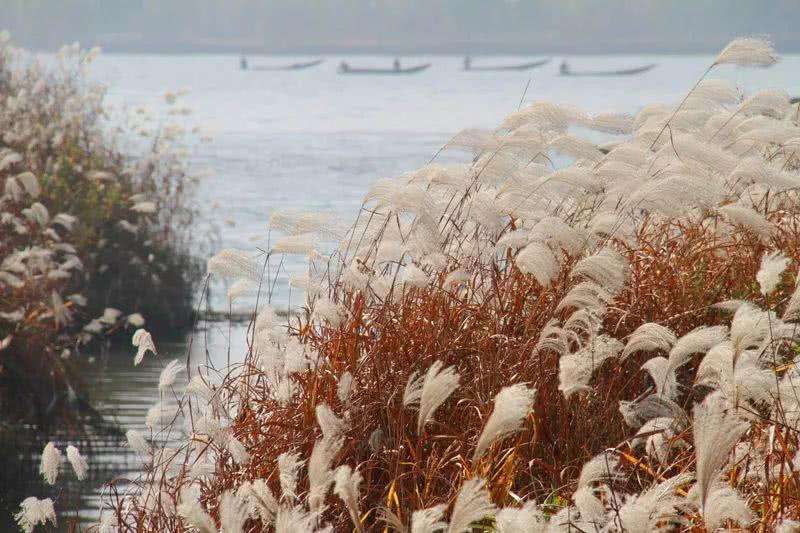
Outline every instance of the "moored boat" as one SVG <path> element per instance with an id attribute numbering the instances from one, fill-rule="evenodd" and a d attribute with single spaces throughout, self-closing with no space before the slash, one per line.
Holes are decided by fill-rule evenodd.
<path id="1" fill-rule="evenodd" d="M 563 61 L 560 66 L 559 74 L 563 76 L 621 76 L 634 75 L 646 72 L 654 68 L 657 64 L 649 64 L 638 67 L 626 69 L 603 71 L 596 70 L 582 71 L 572 71 L 566 61 Z"/>
<path id="2" fill-rule="evenodd" d="M 287 65 L 269 66 L 265 65 L 261 66 L 254 66 L 250 68 L 250 70 L 267 71 L 280 71 L 301 70 L 313 67 L 320 64 L 325 60 L 321 59 L 311 61 L 291 64 Z"/>
<path id="3" fill-rule="evenodd" d="M 341 74 L 408 74 L 417 73 L 425 70 L 431 66 L 431 63 L 422 64 L 411 67 L 403 68 L 398 67 L 382 69 L 380 68 L 357 68 L 351 67 L 346 63 L 342 62 L 339 66 L 338 71 Z"/>
<path id="4" fill-rule="evenodd" d="M 542 66 L 550 62 L 550 58 L 536 61 L 513 65 L 496 65 L 476 66 L 472 65 L 471 58 L 467 57 L 464 60 L 463 71 L 522 71 L 531 69 Z"/>

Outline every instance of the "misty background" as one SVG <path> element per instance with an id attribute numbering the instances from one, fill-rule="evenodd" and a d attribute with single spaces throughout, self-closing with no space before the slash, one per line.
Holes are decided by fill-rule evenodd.
<path id="1" fill-rule="evenodd" d="M 55 49 L 65 42 L 78 41 L 85 46 L 98 45 L 111 52 L 348 53 L 499 53 L 526 54 L 571 53 L 713 53 L 734 37 L 748 34 L 769 35 L 782 52 L 800 51 L 800 33 L 796 30 L 800 5 L 796 0 L 683 0 L 612 0 L 604 2 L 584 0 L 41 0 L 0 0 L 0 28 L 9 29 L 16 43 L 35 49 Z"/>

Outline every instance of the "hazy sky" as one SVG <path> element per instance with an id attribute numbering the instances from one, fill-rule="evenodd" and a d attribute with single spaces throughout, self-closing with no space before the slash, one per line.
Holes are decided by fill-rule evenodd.
<path id="1" fill-rule="evenodd" d="M 101 45 L 108 51 L 122 50 L 161 52 L 222 51 L 231 52 L 286 52 L 487 53 L 672 52 L 714 52 L 736 35 L 769 34 L 783 52 L 800 50 L 800 2 L 793 0 L 613 0 L 607 1 L 565 0 L 0 0 L 0 27 L 10 30 L 15 41 L 29 47 L 53 49 L 66 42 L 80 41 L 84 46 Z"/>

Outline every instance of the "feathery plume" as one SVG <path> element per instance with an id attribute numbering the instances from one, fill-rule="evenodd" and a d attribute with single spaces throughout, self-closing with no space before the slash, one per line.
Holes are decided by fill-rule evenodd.
<path id="1" fill-rule="evenodd" d="M 248 515 L 252 517 L 259 517 L 264 525 L 272 523 L 280 507 L 265 479 L 258 479 L 251 482 L 245 482 L 236 490 L 236 494 L 247 506 Z"/>
<path id="2" fill-rule="evenodd" d="M 177 375 L 186 368 L 175 358 L 166 365 L 160 374 L 158 387 L 159 391 L 163 391 L 173 386 L 176 380 Z"/>
<path id="3" fill-rule="evenodd" d="M 403 277 L 402 278 L 404 285 L 411 287 L 424 288 L 430 283 L 430 279 L 427 273 L 417 266 L 413 264 L 408 264 L 404 269 Z"/>
<path id="4" fill-rule="evenodd" d="M 55 446 L 53 442 L 48 442 L 41 455 L 39 471 L 47 483 L 51 485 L 55 484 L 57 478 L 62 457 L 61 451 Z"/>
<path id="5" fill-rule="evenodd" d="M 296 533 L 305 532 L 324 533 L 331 530 L 327 529 L 318 530 L 316 527 L 318 520 L 318 513 L 305 511 L 302 507 L 298 506 L 290 508 L 281 507 L 276 516 L 274 525 L 275 533 Z"/>
<path id="6" fill-rule="evenodd" d="M 726 326 L 701 326 L 683 336 L 677 340 L 669 354 L 670 367 L 675 370 L 688 362 L 689 358 L 692 354 L 704 352 L 713 346 L 725 340 L 727 336 L 728 330 Z"/>
<path id="7" fill-rule="evenodd" d="M 557 251 L 561 249 L 571 255 L 576 255 L 582 250 L 586 242 L 583 233 L 572 227 L 559 217 L 551 216 L 540 219 L 531 229 L 531 239 L 535 241 L 541 241 L 547 243 L 552 249 Z"/>
<path id="8" fill-rule="evenodd" d="M 31 172 L 27 171 L 19 174 L 15 177 L 22 185 L 25 189 L 28 194 L 33 198 L 37 198 L 41 194 L 41 189 L 37 177 Z"/>
<path id="9" fill-rule="evenodd" d="M 234 491 L 227 491 L 222 494 L 219 505 L 220 525 L 221 529 L 226 533 L 242 533 L 244 524 L 247 519 L 247 507 L 240 497 L 238 497 Z"/>
<path id="10" fill-rule="evenodd" d="M 676 335 L 667 327 L 654 323 L 647 323 L 640 326 L 631 334 L 625 347 L 621 355 L 622 360 L 626 358 L 631 354 L 637 352 L 647 352 L 659 350 L 667 353 L 677 341 Z"/>
<path id="11" fill-rule="evenodd" d="M 443 362 L 436 360 L 429 368 L 421 384 L 421 391 L 419 397 L 419 409 L 417 429 L 418 434 L 427 422 L 431 420 L 435 411 L 459 386 L 459 375 L 452 366 L 443 369 Z"/>
<path id="12" fill-rule="evenodd" d="M 316 245 L 316 239 L 312 233 L 305 233 L 303 234 L 286 236 L 281 238 L 276 241 L 272 248 L 273 252 L 289 254 L 307 255 L 312 253 L 315 249 Z"/>
<path id="13" fill-rule="evenodd" d="M 330 324 L 331 327 L 337 327 L 345 319 L 345 314 L 342 308 L 333 301 L 327 298 L 320 297 L 315 300 L 313 307 L 312 319 L 319 322 L 326 321 Z"/>
<path id="14" fill-rule="evenodd" d="M 297 497 L 296 491 L 298 480 L 299 470 L 303 463 L 299 454 L 295 453 L 285 452 L 279 455 L 277 460 L 279 471 L 279 480 L 282 493 L 282 497 L 292 503 Z"/>
<path id="15" fill-rule="evenodd" d="M 516 264 L 523 273 L 533 275 L 537 282 L 545 288 L 549 287 L 552 281 L 558 273 L 560 266 L 559 261 L 549 247 L 543 243 L 539 242 L 532 242 L 519 252 L 516 258 Z"/>
<path id="16" fill-rule="evenodd" d="M 793 520 L 785 518 L 780 520 L 776 526 L 775 533 L 796 533 L 800 532 L 800 521 Z"/>
<path id="17" fill-rule="evenodd" d="M 783 316 L 782 315 L 783 320 L 796 320 L 800 319 L 800 283 L 795 288 L 795 289 L 786 306 Z"/>
<path id="18" fill-rule="evenodd" d="M 755 520 L 755 516 L 749 507 L 746 500 L 741 496 L 737 490 L 724 484 L 718 483 L 712 488 L 702 509 L 704 524 L 708 531 L 716 531 L 728 521 L 733 521 L 746 528 Z"/>
<path id="19" fill-rule="evenodd" d="M 473 457 L 473 461 L 480 459 L 491 445 L 496 441 L 519 431 L 525 418 L 530 410 L 536 393 L 536 389 L 530 389 L 523 384 L 518 384 L 505 387 L 495 396 L 493 411 L 486 423 L 480 436 Z"/>
<path id="20" fill-rule="evenodd" d="M 504 508 L 498 511 L 495 518 L 497 533 L 545 533 L 548 523 L 544 513 L 539 508 L 535 502 L 527 502 L 520 508 Z"/>
<path id="21" fill-rule="evenodd" d="M 748 37 L 743 38 L 738 38 L 730 42 L 722 51 L 712 65 L 731 64 L 739 66 L 747 66 L 766 67 L 775 63 L 778 58 L 776 53 L 770 42 L 762 38 Z"/>
<path id="22" fill-rule="evenodd" d="M 471 531 L 471 524 L 490 516 L 493 516 L 496 509 L 490 499 L 484 480 L 479 478 L 475 478 L 464 481 L 460 489 L 454 505 L 447 533 L 459 533 Z"/>
<path id="23" fill-rule="evenodd" d="M 619 510 L 618 515 L 624 530 L 630 533 L 647 533 L 657 530 L 665 524 L 680 526 L 684 520 L 676 508 L 681 502 L 681 498 L 676 495 L 676 489 L 692 480 L 692 474 L 679 474 L 660 483 L 627 500 Z"/>
<path id="24" fill-rule="evenodd" d="M 199 500 L 199 496 L 189 491 L 184 491 L 181 495 L 181 501 L 176 508 L 177 513 L 187 525 L 198 530 L 199 533 L 217 533 L 216 525 L 212 517 L 203 508 Z"/>
<path id="25" fill-rule="evenodd" d="M 132 336 L 132 345 L 138 348 L 134 358 L 134 366 L 138 366 L 142 361 L 147 351 L 151 352 L 155 355 L 157 355 L 156 347 L 149 332 L 143 329 L 137 329 Z"/>
<path id="26" fill-rule="evenodd" d="M 146 415 L 145 424 L 149 429 L 154 430 L 161 426 L 169 424 L 176 418 L 180 410 L 177 405 L 162 402 L 158 402 L 149 408 Z"/>
<path id="27" fill-rule="evenodd" d="M 358 531 L 363 530 L 359 517 L 358 503 L 359 497 L 359 486 L 362 481 L 362 476 L 357 470 L 353 471 L 348 465 L 343 465 L 336 469 L 335 478 L 334 493 L 341 498 L 349 512 L 352 521 Z"/>
<path id="28" fill-rule="evenodd" d="M 628 425 L 633 428 L 638 428 L 648 421 L 655 418 L 664 417 L 672 418 L 679 421 L 682 426 L 688 425 L 688 417 L 681 407 L 673 401 L 665 397 L 658 394 L 649 394 L 643 398 L 632 401 L 620 401 L 619 410 Z"/>
<path id="29" fill-rule="evenodd" d="M 49 498 L 40 500 L 34 497 L 28 497 L 23 500 L 20 505 L 20 511 L 15 514 L 14 518 L 21 530 L 27 533 L 31 533 L 37 525 L 41 525 L 46 526 L 48 522 L 56 527 L 56 516 L 53 501 Z"/>
<path id="30" fill-rule="evenodd" d="M 567 399 L 574 393 L 585 390 L 591 390 L 588 384 L 595 369 L 601 366 L 605 360 L 617 356 L 623 347 L 619 341 L 606 335 L 601 335 L 596 337 L 586 346 L 574 353 L 562 356 L 559 360 L 559 389 Z"/>
<path id="31" fill-rule="evenodd" d="M 320 512 L 323 506 L 325 498 L 330 487 L 334 480 L 333 472 L 331 470 L 331 463 L 341 447 L 341 439 L 333 439 L 323 438 L 317 440 L 313 448 L 309 459 L 308 466 L 309 489 L 308 500 L 309 509 L 313 512 Z"/>
<path id="32" fill-rule="evenodd" d="M 86 478 L 88 471 L 88 464 L 86 460 L 75 446 L 71 445 L 67 447 L 66 452 L 67 458 L 71 465 L 78 479 L 82 481 Z"/>
<path id="33" fill-rule="evenodd" d="M 323 433 L 323 438 L 330 439 L 337 439 L 343 435 L 345 429 L 345 425 L 343 420 L 335 415 L 329 406 L 325 403 L 317 404 L 315 411 L 317 421 Z"/>
<path id="34" fill-rule="evenodd" d="M 446 509 L 446 505 L 437 505 L 430 508 L 415 511 L 412 515 L 411 526 L 411 533 L 434 533 L 442 530 L 449 525 L 441 520 Z"/>
<path id="35" fill-rule="evenodd" d="M 593 116 L 590 121 L 586 124 L 589 128 L 602 132 L 620 135 L 632 133 L 633 127 L 634 119 L 631 115 L 623 113 L 608 112 L 606 113 L 599 113 Z"/>
<path id="36" fill-rule="evenodd" d="M 243 443 L 239 439 L 229 434 L 226 439 L 225 446 L 226 450 L 230 453 L 234 463 L 243 465 L 248 463 L 250 459 L 250 455 Z"/>
<path id="37" fill-rule="evenodd" d="M 750 208 L 739 204 L 729 204 L 718 208 L 718 211 L 732 223 L 740 225 L 751 231 L 760 237 L 764 242 L 768 241 L 774 231 L 774 227 L 761 214 Z"/>
<path id="38" fill-rule="evenodd" d="M 577 484 L 578 488 L 590 487 L 595 482 L 609 483 L 621 479 L 624 475 L 616 469 L 618 469 L 618 461 L 617 457 L 605 452 L 602 452 L 586 462 L 582 468 Z"/>
<path id="39" fill-rule="evenodd" d="M 240 250 L 230 249 L 224 249 L 216 254 L 208 260 L 207 269 L 209 273 L 231 278 L 242 278 L 257 282 L 260 280 L 259 270 L 256 264 L 248 253 Z"/>
<path id="40" fill-rule="evenodd" d="M 759 284 L 762 295 L 766 296 L 776 288 L 780 281 L 781 276 L 791 261 L 780 252 L 773 252 L 768 254 L 766 253 L 762 256 L 761 265 L 756 277 Z"/>
<path id="41" fill-rule="evenodd" d="M 142 455 L 149 453 L 150 446 L 143 434 L 139 431 L 131 429 L 126 432 L 127 443 L 129 447 L 136 452 Z"/>
<path id="42" fill-rule="evenodd" d="M 695 406 L 693 425 L 694 444 L 696 457 L 697 487 L 699 494 L 700 507 L 705 513 L 710 492 L 730 453 L 736 443 L 748 428 L 747 424 L 741 421 L 733 414 L 726 411 L 724 401 L 719 392 L 711 393 L 700 405 Z"/>
<path id="43" fill-rule="evenodd" d="M 572 499 L 580 513 L 581 521 L 594 525 L 596 527 L 602 527 L 606 521 L 606 510 L 604 504 L 595 494 L 596 489 L 586 486 L 578 489 L 572 494 Z M 601 491 L 602 487 L 596 490 Z"/>
<path id="44" fill-rule="evenodd" d="M 612 294 L 618 293 L 624 285 L 627 275 L 628 266 L 626 261 L 620 254 L 610 247 L 606 246 L 598 252 L 579 261 L 573 268 L 570 275 L 574 278 L 579 276 L 584 277 L 592 281 Z"/>
<path id="45" fill-rule="evenodd" d="M 656 388 L 656 395 L 665 397 L 671 400 L 675 400 L 678 393 L 678 383 L 674 368 L 672 368 L 668 359 L 663 357 L 654 357 L 644 363 L 641 368 L 649 373 L 655 384 Z"/>
<path id="46" fill-rule="evenodd" d="M 337 384 L 337 395 L 339 399 L 342 403 L 346 403 L 349 398 L 353 380 L 353 376 L 349 371 L 345 371 L 339 378 Z"/>

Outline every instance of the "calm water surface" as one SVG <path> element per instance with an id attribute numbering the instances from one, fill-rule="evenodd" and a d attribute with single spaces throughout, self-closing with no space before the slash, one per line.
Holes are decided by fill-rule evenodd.
<path id="1" fill-rule="evenodd" d="M 352 221 L 368 184 L 379 178 L 395 176 L 423 165 L 455 132 L 468 127 L 494 128 L 505 115 L 517 108 L 530 79 L 525 101 L 544 100 L 579 106 L 590 112 L 613 111 L 635 112 L 646 103 L 679 100 L 713 59 L 709 56 L 583 56 L 569 59 L 572 69 L 619 69 L 654 62 L 659 67 L 643 75 L 631 77 L 577 78 L 557 76 L 559 57 L 546 66 L 527 72 L 461 72 L 461 57 L 429 57 L 403 58 L 404 65 L 432 62 L 430 70 L 410 76 L 340 76 L 335 71 L 340 57 L 329 57 L 317 68 L 294 72 L 239 70 L 237 56 L 205 56 L 103 55 L 93 67 L 94 76 L 109 87 L 108 100 L 119 110 L 146 107 L 158 116 L 165 111 L 164 92 L 189 89 L 182 101 L 194 111 L 189 121 L 200 125 L 213 136 L 213 143 L 196 145 L 192 152 L 193 163 L 207 171 L 198 191 L 203 205 L 213 210 L 221 229 L 221 247 L 249 249 L 265 244 L 268 216 L 277 209 L 326 210 Z M 99 358 L 88 378 L 101 411 L 124 428 L 143 428 L 145 412 L 157 399 L 158 373 L 170 358 L 186 356 L 186 344 L 160 345 L 161 356 L 135 369 L 131 365 L 131 353 L 113 354 L 107 359 Z M 118 442 L 98 438 L 91 456 L 93 475 L 76 505 L 78 510 L 96 509 L 98 493 L 91 489 L 118 475 L 135 475 L 141 463 Z M 800 95 L 800 56 L 790 56 L 769 70 L 719 69 L 716 76 L 731 79 L 747 91 L 778 86 Z M 207 329 L 210 354 L 221 364 L 227 356 L 229 341 L 234 359 L 244 353 L 243 328 L 234 328 L 230 340 L 226 324 L 210 324 Z M 360 56 L 345 58 L 351 66 L 389 66 L 393 58 Z M 302 57 L 249 57 L 251 65 L 285 64 L 309 59 Z M 475 58 L 474 63 L 515 63 L 529 58 Z M 288 273 L 303 271 L 302 261 L 292 261 L 277 286 L 285 286 Z M 224 308 L 223 291 L 217 291 L 213 306 Z M 287 306 L 287 293 L 278 292 L 275 304 Z"/>

